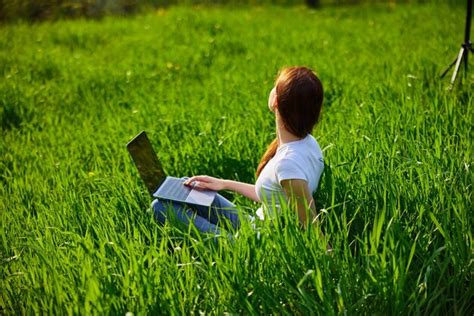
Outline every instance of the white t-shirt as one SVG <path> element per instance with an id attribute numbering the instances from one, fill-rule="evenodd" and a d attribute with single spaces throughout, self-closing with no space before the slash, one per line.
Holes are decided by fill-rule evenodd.
<path id="1" fill-rule="evenodd" d="M 315 192 L 318 186 L 320 178 L 324 168 L 324 162 L 321 149 L 315 138 L 309 133 L 304 139 L 285 143 L 278 147 L 274 157 L 270 159 L 261 172 L 255 184 L 256 193 L 263 205 L 256 211 L 256 214 L 262 221 L 266 215 L 270 218 L 274 216 L 273 211 L 265 206 L 271 206 L 273 197 L 275 205 L 279 210 L 280 204 L 279 195 L 287 198 L 280 183 L 286 179 L 303 179 L 307 181 L 311 195 Z"/>

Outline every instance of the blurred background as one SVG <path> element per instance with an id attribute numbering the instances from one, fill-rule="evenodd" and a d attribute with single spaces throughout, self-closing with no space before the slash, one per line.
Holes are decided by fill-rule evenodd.
<path id="1" fill-rule="evenodd" d="M 391 0 L 385 1 L 363 0 L 0 0 L 0 21 L 3 22 L 21 19 L 30 21 L 53 20 L 67 18 L 76 18 L 83 17 L 96 19 L 108 15 L 129 15 L 142 13 L 162 7 L 174 5 L 264 5 L 268 4 L 286 6 L 305 5 L 311 8 L 320 8 L 325 6 L 352 5 L 371 3 L 428 3 L 448 3 L 454 5 L 465 5 L 465 1 L 461 0 L 405 0 L 401 1 Z"/>

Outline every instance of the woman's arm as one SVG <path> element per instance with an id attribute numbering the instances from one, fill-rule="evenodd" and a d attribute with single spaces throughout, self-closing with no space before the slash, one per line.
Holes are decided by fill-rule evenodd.
<path id="1" fill-rule="evenodd" d="M 253 200 L 253 201 L 260 202 L 260 201 L 255 191 L 255 185 L 231 180 L 220 179 L 208 176 L 194 176 L 184 181 L 184 184 L 190 186 L 203 189 L 208 189 L 216 191 L 223 190 L 228 190 L 236 192 L 244 196 Z"/>
<path id="2" fill-rule="evenodd" d="M 247 198 L 251 199 L 256 202 L 260 202 L 260 200 L 257 195 L 255 189 L 255 185 L 231 180 L 223 180 L 225 184 L 225 185 L 224 189 L 236 192 L 247 197 Z"/>
<path id="3" fill-rule="evenodd" d="M 307 182 L 301 179 L 291 179 L 287 180 L 282 180 L 281 184 L 289 200 L 290 206 L 292 209 L 296 209 L 300 224 L 306 229 L 308 226 L 308 221 L 316 229 L 320 239 L 326 241 L 326 248 L 328 252 L 332 251 L 332 246 L 325 240 L 325 236 L 321 230 L 317 216 L 314 200 L 309 190 Z"/>
<path id="4" fill-rule="evenodd" d="M 313 225 L 317 226 L 316 217 L 316 210 L 314 201 L 308 186 L 307 181 L 300 179 L 289 179 L 287 180 L 282 180 L 281 183 L 283 189 L 288 198 L 290 204 L 290 208 L 296 210 L 299 220 L 300 224 L 306 229 L 308 221 Z"/>

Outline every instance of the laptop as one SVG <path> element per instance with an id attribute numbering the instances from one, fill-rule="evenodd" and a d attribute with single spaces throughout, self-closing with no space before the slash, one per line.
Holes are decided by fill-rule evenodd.
<path id="1" fill-rule="evenodd" d="M 127 148 L 139 172 L 141 178 L 145 184 L 150 194 L 154 197 L 169 200 L 204 206 L 211 206 L 217 192 L 212 190 L 194 189 L 183 184 L 183 179 L 169 176 L 166 175 L 158 158 L 149 140 L 145 131 L 142 131 L 127 143 Z"/>

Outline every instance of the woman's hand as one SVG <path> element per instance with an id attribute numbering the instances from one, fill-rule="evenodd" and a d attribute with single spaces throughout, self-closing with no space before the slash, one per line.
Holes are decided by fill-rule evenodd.
<path id="1" fill-rule="evenodd" d="M 259 198 L 256 193 L 254 185 L 237 181 L 221 179 L 216 178 L 208 176 L 194 176 L 183 181 L 184 185 L 201 189 L 207 189 L 216 191 L 225 190 L 229 190 L 243 195 L 253 200 L 253 201 L 260 202 Z"/>
<path id="2" fill-rule="evenodd" d="M 225 188 L 225 180 L 212 177 L 203 175 L 201 176 L 194 176 L 185 180 L 183 183 L 184 185 L 189 186 L 195 188 L 203 189 L 207 189 L 217 191 L 224 190 Z"/>

